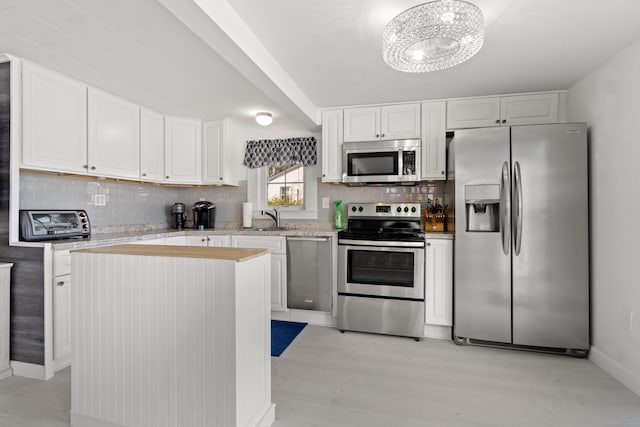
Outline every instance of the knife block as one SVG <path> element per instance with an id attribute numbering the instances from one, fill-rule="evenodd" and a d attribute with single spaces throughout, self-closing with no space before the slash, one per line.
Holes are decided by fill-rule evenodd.
<path id="1" fill-rule="evenodd" d="M 446 212 L 441 211 L 441 210 L 435 213 L 431 212 L 428 208 L 423 210 L 424 222 L 424 232 L 441 232 L 445 231 L 446 227 Z"/>

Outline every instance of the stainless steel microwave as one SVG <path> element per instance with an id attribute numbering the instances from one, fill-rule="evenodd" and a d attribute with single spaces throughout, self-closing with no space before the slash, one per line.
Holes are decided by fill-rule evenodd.
<path id="1" fill-rule="evenodd" d="M 410 185 L 414 184 L 420 180 L 421 144 L 419 139 L 364 142 L 352 142 L 343 144 L 343 183 L 349 185 L 380 184 L 389 184 Z"/>

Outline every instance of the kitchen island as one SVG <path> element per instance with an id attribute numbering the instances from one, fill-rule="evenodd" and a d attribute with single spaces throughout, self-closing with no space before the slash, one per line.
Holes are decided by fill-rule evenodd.
<path id="1" fill-rule="evenodd" d="M 271 401 L 270 344 L 270 250 L 260 249 L 143 245 L 117 245 L 72 251 L 72 273 L 74 280 L 72 295 L 73 346 L 71 424 L 76 427 L 95 426 L 271 426 L 275 416 L 275 406 Z"/>

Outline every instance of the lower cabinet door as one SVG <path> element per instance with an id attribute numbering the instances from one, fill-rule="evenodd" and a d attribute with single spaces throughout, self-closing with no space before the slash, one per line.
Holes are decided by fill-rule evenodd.
<path id="1" fill-rule="evenodd" d="M 427 239 L 426 245 L 425 264 L 425 323 L 429 324 L 445 326 L 452 326 L 453 320 L 453 241 L 444 239 Z"/>
<path id="2" fill-rule="evenodd" d="M 286 255 L 282 254 L 271 254 L 271 309 L 274 311 L 287 311 L 287 278 L 286 274 L 287 270 L 286 261 Z"/>
<path id="3" fill-rule="evenodd" d="M 71 274 L 54 277 L 53 296 L 53 355 L 56 370 L 65 366 L 70 362 L 71 350 Z"/>

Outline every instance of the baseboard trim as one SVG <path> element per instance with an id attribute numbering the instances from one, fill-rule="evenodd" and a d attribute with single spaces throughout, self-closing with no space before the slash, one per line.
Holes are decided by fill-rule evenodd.
<path id="1" fill-rule="evenodd" d="M 73 427 L 126 427 L 126 426 L 101 420 L 91 417 L 73 412 L 70 412 L 70 425 Z"/>
<path id="2" fill-rule="evenodd" d="M 271 427 L 275 419 L 275 403 L 270 403 L 263 412 L 261 417 L 255 421 L 251 420 L 248 425 L 254 427 Z"/>
<path id="3" fill-rule="evenodd" d="M 638 395 L 640 395 L 640 377 L 629 370 L 605 353 L 596 347 L 591 347 L 588 358 L 594 363 Z"/>
<path id="4" fill-rule="evenodd" d="M 431 338 L 447 340 L 451 340 L 452 334 L 452 328 L 448 326 L 433 325 L 425 324 L 424 329 L 424 338 Z"/>
<path id="5" fill-rule="evenodd" d="M 34 379 L 43 380 L 47 380 L 45 366 L 35 364 L 16 361 L 11 361 L 10 363 L 13 370 L 13 375 L 17 376 L 21 376 Z"/>
<path id="6" fill-rule="evenodd" d="M 271 320 L 278 320 L 300 322 L 308 323 L 313 325 L 335 327 L 335 318 L 333 318 L 331 312 L 326 312 L 307 310 L 291 309 L 287 311 L 271 311 Z"/>
<path id="7" fill-rule="evenodd" d="M 9 365 L 1 370 L 0 371 L 0 380 L 4 379 L 13 375 L 13 370 Z"/>

